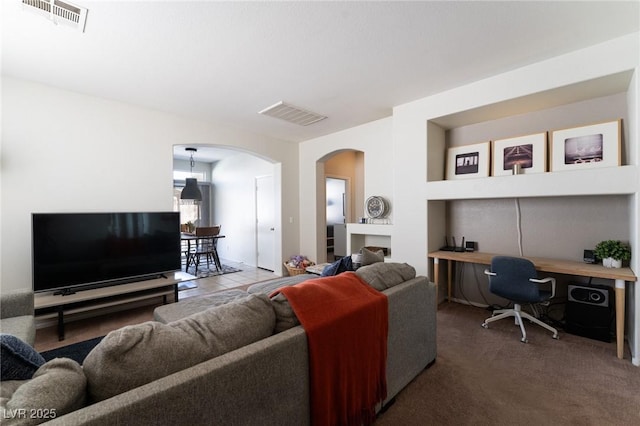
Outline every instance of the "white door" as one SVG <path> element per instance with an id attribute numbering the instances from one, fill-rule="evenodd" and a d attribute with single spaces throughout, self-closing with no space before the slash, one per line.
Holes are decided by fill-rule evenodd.
<path id="1" fill-rule="evenodd" d="M 274 194 L 274 180 L 273 176 L 262 176 L 256 178 L 256 215 L 257 261 L 257 267 L 273 271 L 275 270 L 275 233 Z"/>

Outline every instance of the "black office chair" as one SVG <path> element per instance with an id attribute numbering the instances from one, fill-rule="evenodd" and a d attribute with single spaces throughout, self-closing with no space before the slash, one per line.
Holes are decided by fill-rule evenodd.
<path id="1" fill-rule="evenodd" d="M 523 258 L 503 256 L 492 257 L 491 270 L 484 270 L 489 277 L 489 288 L 492 293 L 512 301 L 515 306 L 511 309 L 502 309 L 493 311 L 492 317 L 486 319 L 482 325 L 486 329 L 489 323 L 509 317 L 515 317 L 515 321 L 520 327 L 522 334 L 522 342 L 527 343 L 526 332 L 523 322 L 524 318 L 552 332 L 554 340 L 558 338 L 558 331 L 554 328 L 528 313 L 521 310 L 521 304 L 535 304 L 547 301 L 554 297 L 556 283 L 554 278 L 537 279 L 537 273 L 532 262 Z M 551 291 L 541 289 L 541 284 L 551 283 Z"/>

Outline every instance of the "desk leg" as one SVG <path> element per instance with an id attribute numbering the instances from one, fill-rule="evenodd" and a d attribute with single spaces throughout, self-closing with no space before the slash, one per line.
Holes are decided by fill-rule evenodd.
<path id="1" fill-rule="evenodd" d="M 436 306 L 439 302 L 438 301 L 438 297 L 439 277 L 439 258 L 434 258 L 434 281 L 436 285 Z"/>
<path id="2" fill-rule="evenodd" d="M 447 264 L 447 276 L 448 296 L 448 302 L 451 302 L 452 298 L 452 267 L 453 261 L 448 259 Z"/>
<path id="3" fill-rule="evenodd" d="M 447 263 L 447 300 L 449 303 L 452 299 L 452 267 L 453 261 L 449 260 L 445 260 Z M 440 258 L 434 258 L 434 281 L 436 285 L 436 301 L 438 301 L 437 295 L 438 297 L 439 277 L 439 264 Z"/>
<path id="4" fill-rule="evenodd" d="M 616 328 L 616 335 L 617 357 L 622 360 L 624 356 L 624 339 L 625 317 L 625 280 L 616 279 L 615 282 Z"/>

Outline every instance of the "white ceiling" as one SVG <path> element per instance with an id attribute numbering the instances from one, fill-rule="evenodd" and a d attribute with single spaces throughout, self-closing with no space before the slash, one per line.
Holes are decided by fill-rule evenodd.
<path id="1" fill-rule="evenodd" d="M 75 4 L 89 9 L 85 33 L 78 32 L 23 10 L 20 0 L 3 0 L 0 4 L 2 16 L 2 74 L 107 98 L 298 142 L 391 115 L 391 107 L 639 30 L 640 2 L 547 2 L 456 2 L 271 2 L 101 1 L 73 0 Z M 281 100 L 329 117 L 305 128 L 256 113 Z"/>

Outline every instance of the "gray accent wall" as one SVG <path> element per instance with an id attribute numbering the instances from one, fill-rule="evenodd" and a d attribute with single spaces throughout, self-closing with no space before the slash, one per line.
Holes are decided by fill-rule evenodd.
<path id="1" fill-rule="evenodd" d="M 584 249 L 593 249 L 600 240 L 617 239 L 628 241 L 630 233 L 629 196 L 617 195 L 613 196 L 580 196 L 560 198 L 489 199 L 485 200 L 459 200 L 446 202 L 447 216 L 446 235 L 455 237 L 459 245 L 463 236 L 468 240 L 477 241 L 479 251 L 513 255 L 519 255 L 517 201 L 520 208 L 521 239 L 524 256 L 529 256 L 576 260 L 582 259 Z M 484 265 L 466 264 L 462 270 L 460 265 L 456 271 L 454 291 L 452 297 L 474 303 L 487 304 L 486 299 L 493 301 L 500 300 L 489 296 L 487 278 L 483 275 Z M 557 280 L 585 281 L 578 277 L 556 276 Z M 611 285 L 606 281 L 594 280 L 593 283 Z M 559 290 L 566 287 L 559 285 Z"/>

